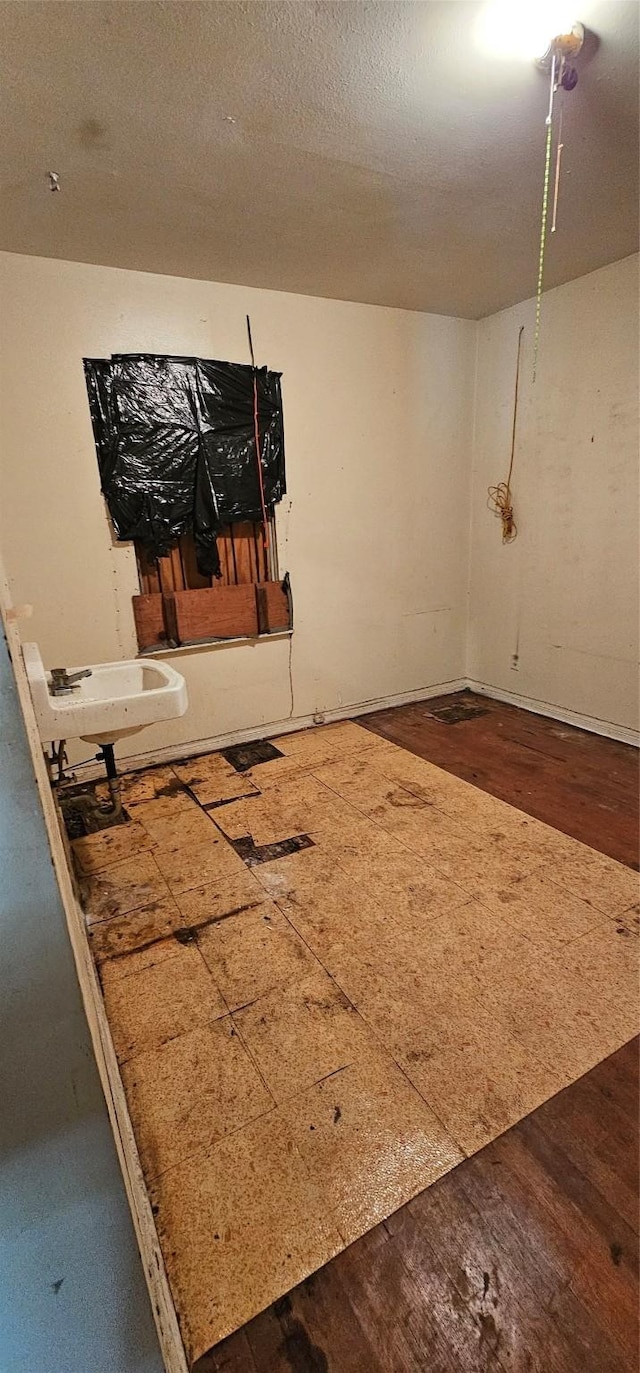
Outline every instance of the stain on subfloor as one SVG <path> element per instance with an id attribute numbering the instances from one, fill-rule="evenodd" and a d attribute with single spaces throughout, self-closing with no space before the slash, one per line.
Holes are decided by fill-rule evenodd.
<path id="1" fill-rule="evenodd" d="M 434 718 L 443 724 L 454 724 L 469 720 L 488 714 L 488 710 L 471 702 L 460 702 L 447 706 L 440 707 L 427 712 Z"/>

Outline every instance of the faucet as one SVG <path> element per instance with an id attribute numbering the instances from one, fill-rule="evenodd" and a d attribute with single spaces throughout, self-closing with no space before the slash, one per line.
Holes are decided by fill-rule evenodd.
<path id="1" fill-rule="evenodd" d="M 52 668 L 50 672 L 51 681 L 49 689 L 51 695 L 56 696 L 69 693 L 76 689 L 81 679 L 92 676 L 92 669 L 83 669 L 71 673 L 65 668 Z"/>

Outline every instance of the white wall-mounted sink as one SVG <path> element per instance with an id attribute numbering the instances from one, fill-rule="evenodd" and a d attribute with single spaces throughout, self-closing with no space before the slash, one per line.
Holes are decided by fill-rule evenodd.
<path id="1" fill-rule="evenodd" d="M 44 667 L 37 643 L 23 644 L 23 656 L 41 740 L 44 744 L 64 739 L 81 738 L 95 744 L 108 744 L 155 723 L 184 715 L 188 704 L 185 679 L 166 663 L 159 661 L 128 660 L 69 669 L 70 676 L 75 672 L 87 672 L 67 695 L 51 695 L 50 678 Z"/>

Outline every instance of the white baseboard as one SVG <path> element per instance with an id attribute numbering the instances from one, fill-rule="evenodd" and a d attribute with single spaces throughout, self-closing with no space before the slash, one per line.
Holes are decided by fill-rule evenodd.
<path id="1" fill-rule="evenodd" d="M 469 679 L 465 685 L 474 692 L 555 720 L 561 723 L 566 723 L 617 741 L 640 747 L 640 732 L 624 726 L 563 708 L 554 704 L 504 690 L 488 684 Z"/>
<path id="2" fill-rule="evenodd" d="M 302 715 L 210 737 L 197 739 L 117 759 L 119 772 L 135 771 L 159 764 L 176 761 L 255 740 L 273 737 L 323 724 L 354 718 L 360 715 L 454 693 L 466 689 L 467 681 L 461 678 L 394 695 L 346 705 L 322 712 L 321 720 L 312 714 Z M 91 780 L 104 777 L 104 768 L 92 760 L 84 764 L 72 765 L 69 770 L 80 780 Z"/>
<path id="3" fill-rule="evenodd" d="M 342 706 L 323 712 L 321 721 L 310 714 L 298 716 L 152 750 L 118 759 L 120 772 L 135 771 L 159 764 L 172 762 L 254 740 L 277 736 L 311 727 L 320 723 L 331 723 L 380 710 L 427 700 L 467 689 L 497 700 L 636 747 L 640 747 L 640 733 L 627 727 L 559 707 L 553 704 L 510 692 L 476 680 L 462 678 L 398 694 Z M 103 767 L 92 761 L 70 768 L 80 781 L 103 777 Z"/>

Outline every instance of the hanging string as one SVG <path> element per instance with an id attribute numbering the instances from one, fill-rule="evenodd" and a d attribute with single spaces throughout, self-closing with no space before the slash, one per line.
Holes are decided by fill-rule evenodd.
<path id="1" fill-rule="evenodd" d="M 535 327 L 533 353 L 533 383 L 536 379 L 541 317 L 541 308 L 543 285 L 549 194 L 553 125 L 553 108 L 556 85 L 556 57 L 554 53 L 551 68 L 550 93 L 549 107 L 546 123 L 547 129 L 545 151 L 545 162 L 542 205 L 540 245 L 536 302 Z"/>
<path id="2" fill-rule="evenodd" d="M 262 454 L 259 429 L 258 394 L 257 375 L 249 315 L 246 316 L 251 361 L 253 372 L 253 411 L 255 447 L 262 516 L 262 533 L 265 568 L 265 577 L 268 581 L 269 573 L 269 546 L 268 521 L 265 501 L 262 462 Z"/>
<path id="3" fill-rule="evenodd" d="M 517 533 L 511 496 L 511 482 L 514 460 L 516 436 L 521 349 L 524 326 L 521 326 L 519 331 L 517 353 L 510 463 L 507 480 L 495 486 L 488 488 L 488 506 L 502 520 L 502 543 L 510 543 L 516 538 Z"/>

